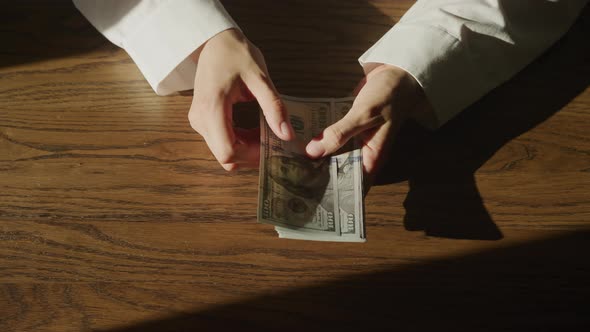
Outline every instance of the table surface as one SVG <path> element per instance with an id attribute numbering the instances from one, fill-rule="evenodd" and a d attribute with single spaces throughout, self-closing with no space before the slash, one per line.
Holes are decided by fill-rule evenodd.
<path id="1" fill-rule="evenodd" d="M 353 329 L 437 330 L 581 330 L 589 324 L 590 174 L 590 46 L 585 38 L 590 31 L 588 10 L 560 42 L 506 84 L 499 87 L 438 131 L 430 132 L 410 123 L 404 126 L 392 150 L 391 159 L 366 198 L 367 244 L 324 243 L 278 239 L 272 227 L 256 222 L 258 171 L 224 172 L 187 121 L 191 92 L 164 97 L 156 96 L 129 57 L 94 30 L 69 2 L 15 1 L 1 8 L 0 34 L 3 46 L 0 52 L 0 331 L 145 331 Z M 225 1 L 228 10 L 251 39 L 264 51 L 272 76 L 281 93 L 311 97 L 348 95 L 362 75 L 356 59 L 410 7 L 413 1 L 234 1 Z"/>

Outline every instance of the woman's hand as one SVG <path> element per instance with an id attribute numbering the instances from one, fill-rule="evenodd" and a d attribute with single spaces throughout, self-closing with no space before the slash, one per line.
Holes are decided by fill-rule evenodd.
<path id="1" fill-rule="evenodd" d="M 384 160 L 394 137 L 404 120 L 414 112 L 424 111 L 428 104 L 422 89 L 418 83 L 410 74 L 395 66 L 380 64 L 368 73 L 357 87 L 358 94 L 351 109 L 344 118 L 327 128 L 307 145 L 306 152 L 311 158 L 317 158 L 331 154 L 335 152 L 354 136 L 358 136 L 362 142 L 363 167 L 370 180 L 376 173 Z"/>
<path id="2" fill-rule="evenodd" d="M 250 167 L 258 165 L 259 157 L 259 138 L 257 134 L 233 127 L 232 118 L 232 108 L 235 103 L 256 99 L 261 107 L 267 122 L 274 133 L 283 140 L 291 140 L 295 136 L 289 121 L 287 112 L 269 76 L 262 53 L 237 29 L 228 29 L 211 38 L 193 55 L 197 63 L 197 67 L 194 90 L 194 95 L 189 113 L 189 120 L 192 127 L 203 136 L 214 156 L 226 170 L 234 170 L 241 165 Z"/>

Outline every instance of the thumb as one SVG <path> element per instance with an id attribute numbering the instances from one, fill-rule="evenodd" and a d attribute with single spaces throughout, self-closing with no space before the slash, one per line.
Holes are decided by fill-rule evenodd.
<path id="1" fill-rule="evenodd" d="M 293 139 L 295 135 L 289 120 L 287 111 L 285 106 L 268 75 L 264 73 L 253 74 L 243 77 L 244 82 L 252 94 L 257 100 L 262 110 L 268 124 L 272 131 L 280 138 L 287 141 Z"/>
<path id="2" fill-rule="evenodd" d="M 362 113 L 353 107 L 342 119 L 323 130 L 323 132 L 317 137 L 311 140 L 306 147 L 306 151 L 309 156 L 313 158 L 319 158 L 331 154 L 335 152 L 348 142 L 349 139 L 358 134 L 381 123 L 376 119 L 372 119 L 362 115 L 367 113 Z"/>

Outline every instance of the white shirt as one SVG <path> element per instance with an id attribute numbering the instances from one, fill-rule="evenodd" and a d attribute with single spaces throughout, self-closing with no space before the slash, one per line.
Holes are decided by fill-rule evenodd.
<path id="1" fill-rule="evenodd" d="M 421 0 L 411 7 L 397 24 L 358 59 L 366 73 L 376 64 L 385 63 L 399 67 L 410 73 L 420 84 L 434 109 L 436 118 L 434 122 L 426 125 L 430 127 L 440 126 L 488 92 L 514 75 L 560 38 L 570 27 L 588 0 Z M 217 0 L 73 0 L 76 6 L 91 23 L 112 42 L 126 50 L 157 94 L 164 95 L 178 91 L 191 89 L 194 85 L 196 66 L 188 56 L 214 35 L 229 28 L 239 28 Z"/>

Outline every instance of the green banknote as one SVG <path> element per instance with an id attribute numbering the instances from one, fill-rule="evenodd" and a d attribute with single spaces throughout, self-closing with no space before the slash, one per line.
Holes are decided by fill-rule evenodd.
<path id="1" fill-rule="evenodd" d="M 351 108 L 353 98 L 298 98 L 283 96 L 296 136 L 294 140 L 287 142 L 281 140 L 270 130 L 261 112 L 261 150 L 258 217 L 259 222 L 274 225 L 281 238 L 328 241 L 357 242 L 365 242 L 364 221 L 362 155 L 358 145 L 353 139 L 334 155 L 318 160 L 309 159 L 305 153 L 305 146 L 314 137 L 321 133 L 323 129 L 342 118 Z"/>

